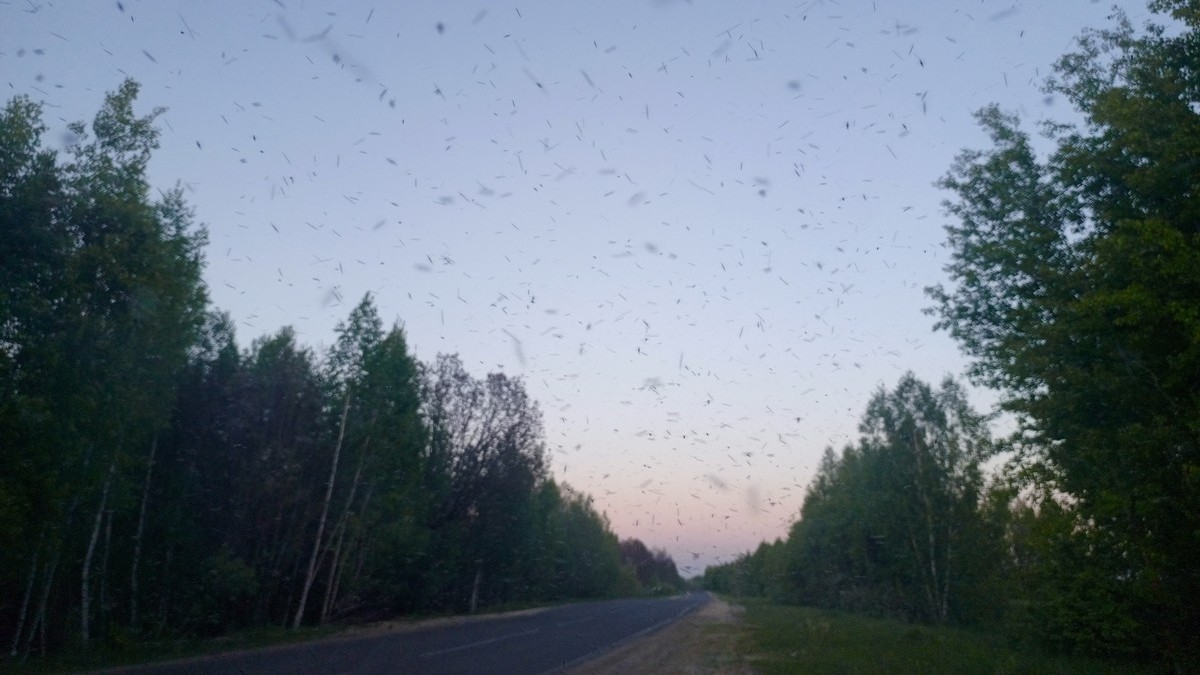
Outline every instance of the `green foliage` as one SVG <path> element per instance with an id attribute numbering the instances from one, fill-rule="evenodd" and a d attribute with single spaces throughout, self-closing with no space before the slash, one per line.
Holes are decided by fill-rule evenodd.
<path id="1" fill-rule="evenodd" d="M 523 582 L 534 596 L 555 599 L 601 597 L 613 594 L 620 578 L 620 551 L 616 536 L 611 532 L 606 518 L 593 509 L 590 497 L 576 492 L 568 486 L 561 488 L 553 481 L 545 481 L 534 496 L 537 525 L 525 556 L 525 563 L 522 567 Z"/>
<path id="2" fill-rule="evenodd" d="M 632 538 L 620 541 L 620 560 L 623 567 L 631 570 L 639 585 L 642 593 L 654 595 L 675 593 L 685 588 L 685 583 L 679 575 L 673 559 L 662 549 L 650 550 L 640 539 Z"/>
<path id="3" fill-rule="evenodd" d="M 288 327 L 239 349 L 230 317 L 208 308 L 200 277 L 204 231 L 195 227 L 178 188 L 152 202 L 144 170 L 157 144 L 156 115 L 135 116 L 136 83 L 128 82 L 107 98 L 91 127 L 70 125 L 74 145 L 66 162 L 40 145 L 46 129 L 40 106 L 17 96 L 0 113 L 0 448 L 0 629 L 6 654 L 20 659 L 57 650 L 127 650 L 138 641 L 214 635 L 302 619 L 313 623 L 614 594 L 624 588 L 618 540 L 587 497 L 548 480 L 540 410 L 518 379 L 495 373 L 477 379 L 453 355 L 418 363 L 400 326 L 385 329 L 370 294 L 351 310 L 329 352 L 319 354 L 300 344 Z M 654 559 L 676 577 L 673 563 L 663 553 Z"/>
<path id="4" fill-rule="evenodd" d="M 939 623 L 953 619 L 970 620 L 965 602 L 987 566 L 978 543 L 969 535 L 981 526 L 978 510 L 982 480 L 978 465 L 991 451 L 984 419 L 970 410 L 962 390 L 950 379 L 936 392 L 909 374 L 890 392 L 881 390 L 874 396 L 860 426 L 863 435 L 858 444 L 846 447 L 840 458 L 827 451 L 788 540 L 790 574 L 799 600 L 809 604 L 879 613 Z"/>
<path id="5" fill-rule="evenodd" d="M 1200 198 L 1196 190 L 1200 149 L 1200 45 L 1194 3 L 1164 0 L 1151 5 L 1186 22 L 1177 36 L 1151 25 L 1139 36 L 1120 13 L 1112 29 L 1086 31 L 1073 53 L 1063 56 L 1046 88 L 1067 98 L 1085 118 L 1085 126 L 1049 125 L 1046 132 L 1056 149 L 1040 161 L 1016 118 L 989 107 L 978 118 L 993 140 L 990 151 L 964 151 L 940 185 L 956 195 L 946 206 L 957 222 L 949 227 L 951 286 L 929 289 L 939 321 L 974 359 L 972 375 L 1007 394 L 1004 405 L 1021 423 L 1015 442 L 1049 512 L 1055 494 L 1066 494 L 1063 508 L 1072 525 L 1046 562 L 1052 569 L 1075 565 L 1076 574 L 1046 572 L 1044 592 L 1056 594 L 1048 620 L 1055 634 L 1086 649 L 1165 653 L 1178 664 L 1200 660 L 1200 610 L 1188 598 L 1200 596 L 1200 511 L 1195 507 L 1200 490 L 1200 273 Z M 1083 593 L 1076 579 L 1086 579 L 1094 594 Z"/>
<path id="6" fill-rule="evenodd" d="M 194 633 L 202 636 L 220 634 L 247 626 L 251 615 L 246 611 L 252 607 L 259 588 L 255 570 L 233 554 L 228 548 L 223 548 L 215 554 L 205 559 L 202 564 L 201 584 L 193 589 L 188 618 L 184 619 Z"/>
<path id="7" fill-rule="evenodd" d="M 792 576 L 789 571 L 789 552 L 787 542 L 778 539 L 772 543 L 762 542 L 754 552 L 745 554 L 730 564 L 707 567 L 702 582 L 703 587 L 712 591 L 746 597 L 768 598 L 777 601 L 786 601 L 794 599 L 797 593 Z"/>
<path id="8" fill-rule="evenodd" d="M 177 188 L 152 202 L 145 176 L 146 163 L 158 140 L 152 123 L 159 111 L 142 118 L 132 112 L 138 86 L 129 80 L 106 98 L 89 129 L 80 121 L 69 126 L 75 141 L 66 162 L 40 145 L 46 129 L 39 106 L 20 96 L 7 104 L 0 121 L 0 259 L 0 445 L 16 450 L 0 454 L 0 494 L 5 494 L 6 511 L 20 515 L 20 526 L 0 522 L 0 570 L 0 604 L 7 609 L 0 626 L 12 630 L 15 649 L 30 648 L 34 635 L 58 640 L 65 626 L 48 618 L 78 612 L 81 643 L 88 643 L 92 619 L 103 619 L 107 598 L 92 606 L 92 581 L 101 525 L 127 513 L 134 500 L 134 485 L 155 433 L 167 421 L 179 374 L 202 325 L 206 296 L 200 276 L 205 232 L 195 226 Z M 30 588 L 65 589 L 66 579 L 80 579 L 81 590 L 73 600 L 63 592 L 32 594 Z"/>

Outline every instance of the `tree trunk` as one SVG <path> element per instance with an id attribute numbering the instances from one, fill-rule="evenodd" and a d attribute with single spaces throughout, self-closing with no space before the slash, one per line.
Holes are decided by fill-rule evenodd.
<path id="1" fill-rule="evenodd" d="M 162 589 L 159 600 L 158 617 L 158 621 L 153 633 L 153 637 L 157 638 L 161 636 L 165 630 L 168 623 L 169 599 L 169 589 L 171 588 L 169 584 L 160 584 Z M 173 561 L 174 547 L 170 547 L 167 551 L 164 564 L 162 570 L 163 577 L 169 579 Z"/>
<path id="2" fill-rule="evenodd" d="M 109 561 L 111 548 L 111 535 L 113 516 L 113 509 L 106 510 L 105 521 L 104 545 L 101 563 L 98 616 L 99 621 L 102 628 L 107 624 L 111 604 L 109 595 L 108 574 Z"/>
<path id="3" fill-rule="evenodd" d="M 81 575 L 81 636 L 82 644 L 86 647 L 90 638 L 90 578 L 91 566 L 107 503 L 108 496 L 116 466 L 116 457 L 115 454 L 104 481 L 100 504 L 95 517 L 91 535 L 83 563 Z"/>
<path id="4" fill-rule="evenodd" d="M 369 537 L 369 531 L 364 529 L 359 534 L 357 543 L 352 542 L 351 547 L 357 546 L 357 557 L 356 562 L 351 580 L 352 587 L 357 587 L 358 583 L 361 578 L 362 573 L 371 541 Z M 372 495 L 372 485 L 368 484 L 366 492 L 364 497 L 362 509 L 365 513 L 368 504 Z M 348 550 L 347 559 L 351 555 Z"/>
<path id="5" fill-rule="evenodd" d="M 363 455 L 360 459 L 343 512 L 335 529 L 336 544 L 333 549 L 331 567 L 320 616 L 320 623 L 324 624 L 327 620 L 330 608 L 332 602 L 336 601 L 336 581 L 340 567 L 341 551 L 348 525 L 348 520 L 360 481 L 362 472 L 366 459 L 367 448 L 370 438 L 368 437 L 364 443 Z"/>
<path id="6" fill-rule="evenodd" d="M 323 625 L 327 622 L 331 606 L 335 602 L 336 588 L 336 581 L 340 572 L 341 550 L 343 539 L 342 533 L 337 536 L 337 543 L 332 552 L 329 575 L 324 595 L 320 614 L 319 623 Z"/>
<path id="7" fill-rule="evenodd" d="M 925 583 L 930 612 L 936 624 L 944 623 L 945 615 L 937 562 L 937 537 L 932 504 L 924 481 L 925 477 L 922 444 L 914 432 L 911 438 L 917 471 L 916 488 L 922 504 L 928 549 L 927 573 L 929 578 Z"/>
<path id="8" fill-rule="evenodd" d="M 80 497 L 76 492 L 68 505 L 58 536 L 51 534 L 52 540 L 57 538 L 57 542 L 46 546 L 46 552 L 54 551 L 45 565 L 45 579 L 38 604 L 38 608 L 24 641 L 24 651 L 27 656 L 36 636 L 40 636 L 40 654 L 45 656 L 45 629 L 47 608 L 63 546 L 64 533 L 71 530 L 80 502 Z M 85 454 L 84 466 L 86 466 L 91 455 L 90 444 Z M 44 528 L 40 539 L 45 539 L 46 532 Z M 64 480 L 60 469 L 59 480 Z M 41 550 L 41 541 L 39 541 L 39 550 Z"/>
<path id="9" fill-rule="evenodd" d="M 945 622 L 948 618 L 948 599 L 950 594 L 951 546 L 955 536 L 955 532 L 952 527 L 947 530 L 945 541 L 945 560 L 942 571 L 943 577 L 942 581 L 941 604 L 941 609 L 942 621 Z"/>
<path id="10" fill-rule="evenodd" d="M 44 528 L 37 545 L 34 550 L 28 576 L 26 588 L 18 617 L 17 625 L 13 637 L 10 653 L 10 658 L 17 655 L 26 617 L 36 578 L 36 573 L 45 532 Z"/>
<path id="11" fill-rule="evenodd" d="M 136 631 L 138 622 L 138 576 L 147 506 L 150 490 L 151 477 L 157 449 L 157 433 L 153 438 L 144 481 L 143 493 L 134 541 L 134 549 L 132 558 L 130 580 L 130 626 Z"/>
<path id="12" fill-rule="evenodd" d="M 477 571 L 474 579 L 470 601 L 470 613 L 474 614 L 477 608 L 478 598 L 482 577 L 482 564 L 477 562 Z"/>
<path id="13" fill-rule="evenodd" d="M 320 550 L 333 491 L 341 448 L 343 442 L 351 397 L 348 389 L 346 395 L 340 423 L 339 433 L 332 460 L 330 473 L 316 535 L 296 613 L 292 625 L 292 629 L 297 629 L 301 625 L 308 597 L 316 572 L 316 565 Z"/>
<path id="14" fill-rule="evenodd" d="M 42 636 L 40 650 L 43 657 L 45 653 L 45 632 L 46 610 L 61 553 L 62 544 L 60 543 L 48 565 L 38 610 L 26 641 L 26 653 L 31 646 L 36 632 Z"/>

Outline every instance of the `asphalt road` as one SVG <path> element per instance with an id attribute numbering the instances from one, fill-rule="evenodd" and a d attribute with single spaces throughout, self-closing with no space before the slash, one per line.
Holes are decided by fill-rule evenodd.
<path id="1" fill-rule="evenodd" d="M 601 654 L 615 646 L 631 641 L 665 626 L 709 601 L 708 593 L 699 592 L 669 598 L 612 600 L 577 604 L 417 628 L 408 628 L 367 636 L 333 638 L 320 641 L 119 670 L 108 672 L 147 675 L 182 673 L 199 675 L 254 674 L 473 674 L 535 674 L 560 671 Z"/>

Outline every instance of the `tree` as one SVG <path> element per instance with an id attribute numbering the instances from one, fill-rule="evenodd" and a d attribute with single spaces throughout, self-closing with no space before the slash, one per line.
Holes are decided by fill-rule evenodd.
<path id="1" fill-rule="evenodd" d="M 803 504 L 800 520 L 792 528 L 788 542 L 791 573 L 801 600 L 813 604 L 889 614 L 937 623 L 971 619 L 961 611 L 958 594 L 976 583 L 976 553 L 968 535 L 978 527 L 982 477 L 978 466 L 992 451 L 985 418 L 971 411 L 961 387 L 948 378 L 937 391 L 908 373 L 891 392 L 881 389 L 873 396 L 860 425 L 861 440 L 845 449 L 840 458 L 828 450 Z"/>
<path id="2" fill-rule="evenodd" d="M 259 623 L 282 624 L 293 610 L 309 525 L 315 521 L 328 469 L 328 448 L 324 419 L 326 398 L 313 352 L 298 344 L 290 327 L 255 340 L 249 349 L 239 354 L 227 317 L 215 315 L 183 378 L 170 429 L 160 436 L 157 477 L 150 494 L 150 519 L 146 526 L 148 606 L 160 609 L 154 620 L 157 630 L 208 635 Z M 243 570 L 253 570 L 256 593 L 233 602 L 217 602 L 212 593 L 248 588 Z"/>
<path id="3" fill-rule="evenodd" d="M 1200 595 L 1200 539 L 1200 358 L 1200 193 L 1197 189 L 1200 148 L 1200 15 L 1191 1 L 1158 0 L 1151 9 L 1171 12 L 1181 22 L 1177 36 L 1151 24 L 1140 36 L 1118 12 L 1113 29 L 1085 31 L 1076 51 L 1061 58 L 1046 90 L 1065 96 L 1086 119 L 1082 127 L 1052 124 L 1045 130 L 1056 149 L 1040 161 L 1017 118 L 991 106 L 977 116 L 992 138 L 992 150 L 963 152 L 940 184 L 956 196 L 945 205 L 955 222 L 947 228 L 952 258 L 946 269 L 951 285 L 929 288 L 940 328 L 948 330 L 973 360 L 972 377 L 1005 392 L 1004 406 L 1021 422 L 1015 442 L 1048 494 L 1065 494 L 1076 537 L 1090 541 L 1078 558 L 1089 565 L 1117 604 L 1094 614 L 1098 622 L 1138 624 L 1135 643 L 1100 639 L 1107 631 L 1099 624 L 1081 644 L 1092 649 L 1169 653 L 1173 659 L 1197 658 L 1200 650 L 1200 609 L 1188 599 Z"/>
<path id="4" fill-rule="evenodd" d="M 423 367 L 412 355 L 400 326 L 385 330 L 369 294 L 338 328 L 338 341 L 320 358 L 286 327 L 239 350 L 229 315 L 208 310 L 201 274 L 204 235 L 176 188 L 152 197 L 144 170 L 157 143 L 156 110 L 141 118 L 133 112 L 138 86 L 129 80 L 106 98 L 91 127 L 72 123 L 66 159 L 43 147 L 42 107 L 21 96 L 0 109 L 0 629 L 8 656 L 142 637 L 209 636 L 257 625 L 286 625 L 362 613 L 461 608 L 503 601 L 604 595 L 612 590 L 620 573 L 617 540 L 586 496 L 560 489 L 547 477 L 541 414 L 520 380 L 497 374 L 473 378 L 453 356 Z"/>
<path id="5" fill-rule="evenodd" d="M 982 484 L 979 463 L 990 454 L 991 446 L 985 418 L 972 411 L 960 386 L 948 378 L 936 392 L 910 374 L 903 376 L 894 391 L 876 393 L 859 428 L 863 433 L 862 447 L 865 455 L 881 458 L 893 508 L 887 512 L 898 520 L 891 529 L 892 540 L 879 545 L 894 547 L 900 542 L 911 569 L 907 570 L 920 590 L 919 614 L 940 624 L 950 617 L 951 580 L 961 571 L 956 567 L 963 552 L 957 549 L 964 532 L 972 528 Z"/>
<path id="6" fill-rule="evenodd" d="M 422 583 L 415 575 L 415 559 L 427 551 L 429 536 L 424 526 L 428 497 L 420 492 L 424 457 L 428 436 L 420 411 L 420 365 L 409 352 L 404 330 L 395 325 L 385 334 L 381 332 L 363 349 L 361 373 L 356 383 L 355 406 L 348 448 L 354 472 L 344 489 L 344 502 L 330 541 L 328 578 L 321 619 L 329 616 L 346 590 L 361 602 L 380 604 L 399 610 L 411 604 L 413 595 L 408 589 Z M 341 584 L 351 558 L 357 560 L 355 569 L 363 570 L 364 583 Z M 370 312 L 354 311 L 350 318 L 375 312 L 369 298 L 363 299 Z"/>
<path id="7" fill-rule="evenodd" d="M 46 128 L 41 119 L 41 107 L 23 96 L 8 102 L 0 116 L 0 360 L 0 446 L 14 450 L 0 454 L 0 543 L 0 597 L 21 598 L 16 616 L 0 621 L 0 625 L 12 628 L 11 654 L 15 656 L 33 633 L 29 627 L 40 587 L 50 582 L 39 580 L 57 566 L 57 545 L 48 529 L 57 521 L 43 513 L 47 503 L 55 493 L 56 444 L 50 419 L 55 403 L 43 379 L 56 359 L 49 345 L 38 339 L 52 331 L 54 298 L 62 293 L 62 275 L 70 249 L 67 233 L 55 214 L 64 188 L 55 153 L 40 146 Z"/>
<path id="8" fill-rule="evenodd" d="M 681 589 L 684 584 L 677 571 L 676 564 L 667 552 L 661 549 L 650 549 L 639 539 L 631 538 L 620 541 L 621 563 L 633 570 L 643 592 L 655 594 Z"/>
<path id="9" fill-rule="evenodd" d="M 571 598 L 599 597 L 613 593 L 619 578 L 621 561 L 617 536 L 611 532 L 607 519 L 592 508 L 591 498 L 574 490 L 568 485 L 559 486 L 554 480 L 545 480 L 533 494 L 534 528 L 523 552 L 521 564 L 522 583 L 530 597 L 559 600 Z"/>
<path id="10" fill-rule="evenodd" d="M 519 595 L 519 563 L 533 520 L 533 494 L 546 476 L 541 412 L 528 397 L 522 381 L 494 372 L 481 381 L 468 374 L 457 356 L 440 355 L 423 377 L 422 413 L 430 434 L 424 478 L 433 501 L 428 522 L 435 538 L 434 557 L 445 580 L 439 591 L 444 596 L 440 601 L 473 608 L 479 601 L 502 601 Z"/>
<path id="11" fill-rule="evenodd" d="M 719 592 L 751 597 L 765 597 L 777 601 L 791 600 L 795 590 L 788 573 L 788 555 L 787 542 L 777 538 L 773 543 L 761 542 L 754 552 L 743 554 L 733 561 L 719 566 L 710 566 L 705 570 L 704 587 Z"/>
<path id="12" fill-rule="evenodd" d="M 13 644 L 27 643 L 35 624 L 41 632 L 49 620 L 46 602 L 63 596 L 51 593 L 61 559 L 79 560 L 79 640 L 86 645 L 91 636 L 94 563 L 102 525 L 111 528 L 110 512 L 127 507 L 133 469 L 144 466 L 153 435 L 166 422 L 177 376 L 202 323 L 206 297 L 201 275 L 204 230 L 195 226 L 178 187 L 152 201 L 144 171 L 159 138 L 153 122 L 160 109 L 143 118 L 133 114 L 138 85 L 128 80 L 106 97 L 89 130 L 82 121 L 68 125 L 75 142 L 64 165 L 54 153 L 41 149 L 41 108 L 20 96 L 4 108 L 0 140 L 6 158 L 0 162 L 0 252 L 5 258 L 0 304 L 5 312 L 0 329 L 0 374 L 4 379 L 1 408 L 6 433 L 24 453 L 14 453 L 14 476 L 41 482 L 42 491 L 30 492 L 31 482 L 15 487 L 30 515 L 18 551 L 30 562 L 28 579 L 41 578 L 44 600 L 29 624 L 27 602 L 21 611 Z"/>
<path id="13" fill-rule="evenodd" d="M 365 361 L 382 337 L 382 324 L 368 293 L 351 314 L 349 319 L 337 327 L 338 338 L 328 360 L 330 386 L 339 394 L 342 402 L 337 434 L 333 447 L 331 465 L 307 569 L 292 626 L 297 629 L 303 620 L 309 594 L 317 572 L 317 565 L 322 549 L 326 545 L 324 534 L 333 495 L 354 392 L 365 371 Z M 357 474 L 350 498 L 346 501 L 348 510 L 361 473 Z M 370 439 L 368 434 L 363 442 L 365 452 Z"/>

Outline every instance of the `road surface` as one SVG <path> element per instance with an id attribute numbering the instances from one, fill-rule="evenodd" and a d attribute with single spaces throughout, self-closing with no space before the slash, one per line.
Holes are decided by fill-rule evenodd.
<path id="1" fill-rule="evenodd" d="M 114 674 L 143 675 L 182 673 L 197 675 L 254 674 L 344 674 L 362 675 L 403 673 L 441 675 L 481 673 L 496 674 L 533 674 L 557 672 L 599 655 L 616 645 L 628 642 L 665 626 L 710 601 L 707 593 L 700 592 L 668 598 L 652 599 L 629 599 L 583 603 L 419 628 L 387 631 L 366 636 L 341 637 L 306 643 L 109 671 Z"/>

